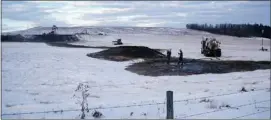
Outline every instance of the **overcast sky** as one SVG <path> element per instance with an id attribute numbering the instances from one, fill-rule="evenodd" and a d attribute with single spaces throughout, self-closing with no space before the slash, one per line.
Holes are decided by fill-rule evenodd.
<path id="1" fill-rule="evenodd" d="M 186 23 L 205 23 L 209 24 L 226 23 L 260 23 L 270 26 L 270 1 L 214 1 L 216 2 L 208 1 L 132 1 L 58 1 L 51 2 L 47 1 L 2 1 L 2 28 L 3 32 L 8 31 L 20 30 L 38 26 L 51 26 L 54 24 L 58 26 L 127 26 L 150 27 L 170 27 L 185 28 Z"/>

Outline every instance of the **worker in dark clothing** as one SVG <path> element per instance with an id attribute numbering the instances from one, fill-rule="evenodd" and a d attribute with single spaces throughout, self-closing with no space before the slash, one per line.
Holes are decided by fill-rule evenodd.
<path id="1" fill-rule="evenodd" d="M 181 49 L 180 48 L 179 54 L 178 52 L 179 56 L 178 64 L 179 66 L 180 62 L 183 67 L 183 53 Z"/>
<path id="2" fill-rule="evenodd" d="M 171 54 L 171 49 L 169 50 L 167 50 L 167 64 L 171 63 L 170 62 Z"/>
<path id="3" fill-rule="evenodd" d="M 205 39 L 203 39 L 201 43 L 202 44 L 201 53 L 202 54 L 203 54 L 206 47 L 206 41 L 209 39 L 207 38 Z"/>
<path id="4" fill-rule="evenodd" d="M 202 43 L 202 48 L 205 48 L 206 44 L 206 40 L 203 40 Z"/>

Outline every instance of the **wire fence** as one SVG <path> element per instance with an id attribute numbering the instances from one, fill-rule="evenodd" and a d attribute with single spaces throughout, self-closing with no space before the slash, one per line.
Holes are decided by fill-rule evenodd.
<path id="1" fill-rule="evenodd" d="M 194 114 L 181 117 L 181 118 L 185 118 L 190 117 L 203 115 L 211 113 L 218 112 L 226 110 L 230 110 L 227 108 L 223 108 L 225 109 L 220 109 L 212 111 L 205 112 L 201 113 Z M 265 100 L 256 102 L 248 103 L 249 104 L 244 104 L 236 106 L 232 106 L 231 108 L 238 108 L 238 109 L 242 107 L 247 106 L 254 105 L 258 103 L 270 102 L 270 98 L 269 100 Z"/>
<path id="2" fill-rule="evenodd" d="M 67 110 L 51 110 L 47 111 L 33 112 L 29 112 L 11 113 L 3 113 L 2 116 L 16 115 L 29 114 L 33 114 L 50 113 L 66 112 L 75 111 L 81 111 L 81 109 L 71 109 Z M 126 105 L 120 106 L 101 107 L 86 108 L 90 110 L 100 109 L 104 109 L 121 108 L 129 107 L 144 106 L 155 105 L 166 104 L 165 100 L 164 102 L 149 103 L 141 104 Z M 241 92 L 239 91 L 237 92 L 227 93 L 215 95 L 209 96 L 200 97 L 185 99 L 179 100 L 175 100 L 173 101 L 174 103 L 179 102 L 183 102 L 191 100 L 194 100 L 203 99 L 217 97 L 229 95 L 238 94 Z M 122 84 L 108 85 L 104 85 L 88 86 L 91 87 L 104 87 L 121 86 L 125 86 L 136 85 L 135 83 L 131 83 L 129 84 Z M 264 75 L 265 76 L 249 77 L 244 77 L 236 79 L 229 79 L 231 80 L 229 81 L 235 81 L 240 80 L 251 78 L 255 78 L 268 77 Z M 271 89 L 269 88 L 264 88 L 262 89 L 257 89 L 253 91 L 248 91 L 251 92 L 266 90 Z M 214 82 L 227 81 L 229 80 L 217 80 L 219 81 L 208 80 L 203 82 L 209 82 L 210 81 Z M 199 83 L 197 82 L 190 82 L 193 83 Z M 153 83 L 149 83 L 147 84 L 151 84 Z M 200 81 L 202 82 L 204 81 Z"/>
<path id="3" fill-rule="evenodd" d="M 263 110 L 265 111 L 256 112 L 244 115 L 237 117 L 231 119 L 236 119 L 245 117 L 258 114 L 270 111 L 271 110 Z"/>
<path id="4" fill-rule="evenodd" d="M 144 106 L 157 105 L 166 104 L 166 100 L 163 102 L 150 103 L 140 104 L 126 105 L 120 106 L 116 106 L 102 107 L 98 107 L 86 108 L 89 110 L 108 109 L 119 108 L 124 108 L 140 106 Z M 34 114 L 51 113 L 56 113 L 60 112 L 61 113 L 66 112 L 77 111 L 81 111 L 81 109 L 70 109 L 68 110 L 54 110 L 48 111 L 34 112 L 30 112 L 12 113 L 3 113 L 2 116 L 18 115 L 29 114 Z M 240 90 L 239 92 L 236 92 L 221 94 L 209 96 L 200 97 L 185 99 L 179 100 L 175 100 L 173 101 L 174 103 L 179 102 L 184 102 L 190 100 L 194 100 L 210 98 L 222 96 L 226 96 L 236 94 L 240 94 Z M 199 113 L 191 115 L 189 115 L 181 117 L 181 118 L 185 118 L 189 117 L 202 115 L 221 111 L 226 110 L 228 109 L 220 109 L 216 110 L 207 112 Z M 269 100 L 263 100 L 265 101 L 260 101 L 247 104 L 246 104 L 235 106 L 233 107 L 241 107 L 251 105 L 258 103 L 261 103 L 271 101 Z M 249 92 L 262 91 L 270 89 L 271 88 L 265 88 L 261 89 L 257 89 L 253 91 L 249 91 Z"/>
<path id="5" fill-rule="evenodd" d="M 211 98 L 216 97 L 229 95 L 238 94 L 241 92 L 239 91 L 237 92 L 227 93 L 215 95 L 209 96 L 199 97 L 187 99 L 180 100 L 176 100 L 173 102 L 181 102 L 189 100 L 196 100 L 200 99 Z M 264 88 L 260 89 L 257 89 L 253 91 L 248 91 L 250 92 L 261 91 L 268 90 L 271 88 Z"/>

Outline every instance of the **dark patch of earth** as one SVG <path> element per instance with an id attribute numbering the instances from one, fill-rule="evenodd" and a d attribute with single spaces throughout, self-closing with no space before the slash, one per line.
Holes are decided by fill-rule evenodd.
<path id="1" fill-rule="evenodd" d="M 140 75 L 151 76 L 181 76 L 198 74 L 215 73 L 217 74 L 234 72 L 251 71 L 262 69 L 270 69 L 270 61 L 233 61 L 211 60 L 189 59 L 184 58 L 184 65 L 182 66 L 177 64 L 178 58 L 175 57 L 171 58 L 171 62 L 169 65 L 165 63 L 167 60 L 165 55 L 161 53 L 157 50 L 146 47 L 140 46 L 121 46 L 117 47 L 111 48 L 99 52 L 86 54 L 87 56 L 95 58 L 108 60 L 115 61 L 124 61 L 131 60 L 137 58 L 143 58 L 144 60 L 143 62 L 135 63 L 124 69 L 136 73 Z"/>
<path id="2" fill-rule="evenodd" d="M 182 76 L 198 74 L 214 73 L 218 74 L 225 73 L 235 72 L 252 71 L 260 69 L 270 69 L 270 61 L 224 61 L 216 60 L 218 61 L 213 61 L 194 59 L 184 59 L 184 64 L 183 66 L 177 65 L 178 58 L 173 58 L 170 64 L 166 64 L 166 59 L 155 59 L 143 61 L 144 62 L 135 63 L 127 67 L 126 70 L 136 73 L 140 75 L 151 76 Z"/>
<path id="3" fill-rule="evenodd" d="M 18 34 L 16 35 L 1 35 L 1 41 L 4 42 L 70 42 L 79 41 L 79 39 L 74 35 L 70 35 L 51 34 L 35 35 L 23 35 L 25 36 Z"/>
<path id="4" fill-rule="evenodd" d="M 159 58 L 165 58 L 165 55 L 160 52 L 158 52 L 162 50 L 152 49 L 147 47 L 141 46 L 120 46 L 116 47 L 110 48 L 109 49 L 94 53 L 90 53 L 86 55 L 93 58 L 95 58 L 108 60 L 115 61 L 126 61 L 138 58 L 148 59 Z"/>
<path id="5" fill-rule="evenodd" d="M 72 42 L 67 43 L 69 42 L 47 42 L 46 44 L 51 46 L 60 47 L 75 48 L 91 48 L 106 49 L 111 48 L 113 47 L 99 46 L 91 46 L 79 45 L 69 44 Z"/>

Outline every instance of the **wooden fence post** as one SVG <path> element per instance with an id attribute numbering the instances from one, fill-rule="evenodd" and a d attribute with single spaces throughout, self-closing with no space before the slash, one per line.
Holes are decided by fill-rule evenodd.
<path id="1" fill-rule="evenodd" d="M 173 107 L 173 91 L 168 91 L 166 92 L 167 100 L 167 114 L 166 119 L 173 119 L 174 114 Z"/>

